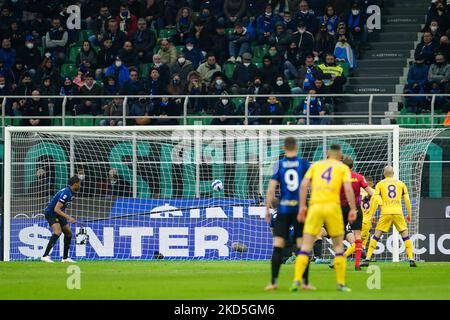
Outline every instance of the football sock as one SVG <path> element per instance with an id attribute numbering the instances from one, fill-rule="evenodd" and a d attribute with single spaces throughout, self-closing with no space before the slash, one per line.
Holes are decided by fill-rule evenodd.
<path id="1" fill-rule="evenodd" d="M 302 277 L 302 283 L 306 285 L 310 284 L 309 283 L 309 271 L 310 261 L 308 258 L 308 262 L 305 270 Z"/>
<path id="2" fill-rule="evenodd" d="M 65 236 L 64 239 L 64 246 L 63 259 L 67 259 L 68 258 L 68 254 L 69 250 L 72 237 L 71 236 L 69 237 Z"/>
<path id="3" fill-rule="evenodd" d="M 278 276 L 279 276 L 279 272 L 282 262 L 282 254 L 283 248 L 278 247 L 274 247 L 271 261 L 272 277 L 271 283 L 273 284 L 277 284 Z"/>
<path id="4" fill-rule="evenodd" d="M 314 243 L 313 249 L 314 257 L 319 258 L 323 257 L 322 256 L 322 251 L 323 241 L 321 238 Z"/>
<path id="5" fill-rule="evenodd" d="M 410 239 L 408 235 L 407 237 L 403 238 L 402 238 L 404 242 L 405 248 L 405 250 L 409 259 L 409 260 L 413 260 L 412 244 Z"/>
<path id="6" fill-rule="evenodd" d="M 351 244 L 351 246 L 349 248 L 348 247 L 344 254 L 346 256 L 344 257 L 349 257 L 351 255 L 355 252 L 355 243 Z"/>
<path id="7" fill-rule="evenodd" d="M 296 281 L 300 282 L 306 269 L 308 265 L 309 259 L 309 255 L 308 253 L 300 250 L 297 256 L 295 264 L 295 268 L 294 281 Z"/>
<path id="8" fill-rule="evenodd" d="M 360 263 L 362 251 L 362 241 L 360 239 L 356 239 L 358 240 L 355 240 L 355 253 L 356 251 L 355 258 L 355 266 L 356 268 L 360 266 Z"/>
<path id="9" fill-rule="evenodd" d="M 52 235 L 49 241 L 44 254 L 43 257 L 48 256 L 51 250 L 55 244 L 59 237 L 59 235 L 53 234 Z"/>
<path id="10" fill-rule="evenodd" d="M 366 257 L 366 260 L 370 260 L 374 250 L 376 249 L 377 243 L 380 240 L 375 236 L 374 235 L 370 241 L 369 246 Z"/>
<path id="11" fill-rule="evenodd" d="M 334 267 L 336 274 L 336 280 L 338 285 L 345 285 L 345 280 L 346 262 L 346 258 L 345 258 L 343 253 L 336 253 L 334 260 Z"/>

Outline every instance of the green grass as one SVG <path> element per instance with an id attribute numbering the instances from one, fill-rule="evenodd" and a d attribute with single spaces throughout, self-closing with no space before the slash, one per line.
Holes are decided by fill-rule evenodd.
<path id="1" fill-rule="evenodd" d="M 364 271 L 356 272 L 352 270 L 353 264 L 349 261 L 347 272 L 347 283 L 354 291 L 350 293 L 343 293 L 335 291 L 335 273 L 325 265 L 312 265 L 310 273 L 311 283 L 318 287 L 318 291 L 289 293 L 288 289 L 291 283 L 294 265 L 283 265 L 280 277 L 280 289 L 275 292 L 264 292 L 263 288 L 268 283 L 270 267 L 269 262 L 247 262 L 201 261 L 178 262 L 174 261 L 130 262 L 95 262 L 80 262 L 76 264 L 81 270 L 81 290 L 69 290 L 66 286 L 68 265 L 60 263 L 48 264 L 37 262 L 14 262 L 0 263 L 0 299 L 156 299 L 331 299 L 450 299 L 450 263 L 419 263 L 419 268 L 410 268 L 407 263 L 377 263 L 381 270 L 381 290 L 369 290 L 366 285 L 369 274 Z"/>

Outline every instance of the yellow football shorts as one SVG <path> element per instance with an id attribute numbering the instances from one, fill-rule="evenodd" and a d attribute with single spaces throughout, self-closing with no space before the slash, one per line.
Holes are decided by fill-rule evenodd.
<path id="1" fill-rule="evenodd" d="M 308 209 L 303 232 L 311 235 L 316 236 L 320 233 L 322 227 L 324 224 L 328 234 L 331 238 L 344 235 L 344 225 L 342 211 L 340 204 L 328 203 L 330 204 L 317 204 L 311 205 Z"/>
<path id="2" fill-rule="evenodd" d="M 407 225 L 404 216 L 399 214 L 381 214 L 379 218 L 378 222 L 376 226 L 376 229 L 386 233 L 390 231 L 392 225 L 394 225 L 399 233 L 407 229 Z"/>

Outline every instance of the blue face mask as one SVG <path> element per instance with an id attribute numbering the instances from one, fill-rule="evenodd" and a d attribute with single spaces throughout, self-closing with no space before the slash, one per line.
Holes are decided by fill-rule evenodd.
<path id="1" fill-rule="evenodd" d="M 127 17 L 129 15 L 129 11 L 124 11 L 120 14 L 124 17 Z"/>

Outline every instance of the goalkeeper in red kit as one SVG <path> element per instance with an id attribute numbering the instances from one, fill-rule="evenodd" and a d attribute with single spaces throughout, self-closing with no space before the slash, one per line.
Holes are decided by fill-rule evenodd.
<path id="1" fill-rule="evenodd" d="M 348 215 L 350 208 L 343 189 L 341 189 L 341 204 L 344 220 L 345 233 L 347 241 L 355 244 L 355 270 L 361 270 L 360 263 L 362 251 L 362 244 L 361 235 L 363 216 L 360 205 L 361 201 L 361 188 L 367 191 L 369 199 L 372 195 L 372 191 L 368 184 L 363 176 L 353 171 L 353 159 L 347 155 L 342 162 L 350 168 L 351 172 L 351 182 L 352 188 L 354 192 L 356 205 L 357 209 L 357 216 L 356 220 L 347 227 L 348 221 Z M 330 267 L 334 267 L 331 264 Z"/>

